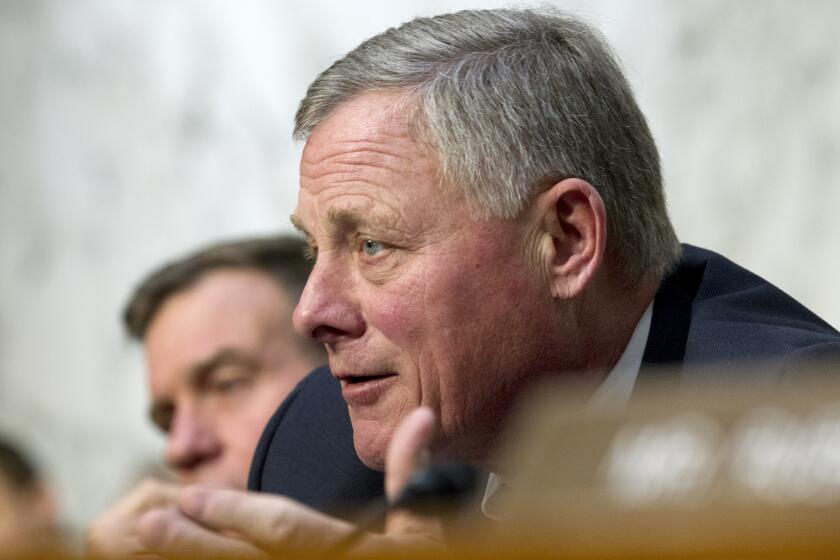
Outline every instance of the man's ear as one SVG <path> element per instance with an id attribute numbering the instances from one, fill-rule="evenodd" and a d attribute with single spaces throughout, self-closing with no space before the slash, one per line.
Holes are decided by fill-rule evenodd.
<path id="1" fill-rule="evenodd" d="M 589 284 L 600 267 L 604 256 L 606 241 L 606 213 L 602 198 L 592 185 L 582 179 L 570 178 L 557 183 L 538 197 L 535 204 L 538 223 L 541 229 L 540 259 L 550 285 L 552 296 L 569 300 L 581 294 Z"/>

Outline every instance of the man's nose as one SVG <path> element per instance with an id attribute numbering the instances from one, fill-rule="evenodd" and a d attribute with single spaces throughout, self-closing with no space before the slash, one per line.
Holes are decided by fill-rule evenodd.
<path id="1" fill-rule="evenodd" d="M 209 425 L 203 421 L 191 410 L 177 410 L 173 419 L 168 436 L 165 456 L 168 464 L 179 473 L 184 473 L 196 469 L 204 463 L 221 455 L 222 447 L 220 442 Z"/>
<path id="2" fill-rule="evenodd" d="M 357 298 L 353 296 L 348 274 L 342 271 L 341 267 L 323 258 L 315 264 L 293 315 L 293 323 L 296 331 L 300 334 L 325 344 L 334 345 L 346 339 L 358 338 L 364 334 L 366 326 L 359 307 Z"/>

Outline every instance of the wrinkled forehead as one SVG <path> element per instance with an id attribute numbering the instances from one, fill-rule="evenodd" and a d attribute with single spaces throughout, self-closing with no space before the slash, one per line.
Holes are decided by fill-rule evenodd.
<path id="1" fill-rule="evenodd" d="M 370 142 L 386 145 L 393 144 L 423 151 L 425 156 L 437 159 L 432 151 L 428 149 L 416 117 L 416 103 L 407 93 L 400 91 L 364 92 L 340 104 L 323 120 L 312 131 L 305 144 L 301 164 L 306 165 L 314 164 L 333 154 L 343 143 L 346 149 L 354 143 Z"/>
<path id="2" fill-rule="evenodd" d="M 358 96 L 342 104 L 313 130 L 304 148 L 300 164 L 301 192 L 316 196 L 327 190 L 347 189 L 402 190 L 437 177 L 439 168 L 437 155 L 423 143 L 417 141 L 410 115 L 411 111 L 406 109 L 405 95 L 395 92 L 374 92 Z"/>

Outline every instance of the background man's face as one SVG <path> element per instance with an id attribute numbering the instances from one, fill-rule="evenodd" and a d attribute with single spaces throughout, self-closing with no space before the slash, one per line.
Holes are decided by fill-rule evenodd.
<path id="1" fill-rule="evenodd" d="M 497 430 L 505 399 L 532 368 L 539 367 L 548 345 L 541 320 L 552 305 L 549 292 L 526 257 L 537 242 L 523 220 L 474 220 L 461 197 L 445 193 L 439 185 L 436 159 L 414 142 L 393 94 L 365 94 L 343 104 L 314 130 L 305 147 L 301 167 L 301 187 L 294 221 L 306 234 L 318 257 L 294 317 L 297 330 L 326 343 L 332 372 L 341 380 L 353 424 L 356 448 L 365 464 L 381 468 L 385 449 L 398 420 L 417 405 L 428 405 L 439 414 L 442 451 L 469 458 Z"/>
<path id="2" fill-rule="evenodd" d="M 193 286 L 168 298 L 153 319 L 144 341 L 149 373 L 153 420 L 167 435 L 166 459 L 182 483 L 203 482 L 245 488 L 252 456 L 261 433 L 270 416 L 302 377 L 317 365 L 302 349 L 299 338 L 291 328 L 292 301 L 271 277 L 256 270 L 221 269 L 206 274 Z"/>

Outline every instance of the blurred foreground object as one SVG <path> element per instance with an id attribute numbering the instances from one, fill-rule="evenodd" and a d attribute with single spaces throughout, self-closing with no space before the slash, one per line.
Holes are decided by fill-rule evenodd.
<path id="1" fill-rule="evenodd" d="M 11 557 L 34 556 L 46 553 L 57 553 L 62 546 L 58 529 L 56 513 L 52 497 L 33 464 L 16 445 L 0 437 L 0 557 L 6 558 Z"/>
<path id="2" fill-rule="evenodd" d="M 815 557 L 840 552 L 840 381 L 815 375 L 793 385 L 761 385 L 653 386 L 637 394 L 625 411 L 594 410 L 569 397 L 568 389 L 542 391 L 520 420 L 517 443 L 508 450 L 513 473 L 500 504 L 506 531 L 515 547 L 573 558 L 607 557 L 614 558 L 742 557 L 759 558 Z M 840 364 L 812 371 L 837 377 Z M 740 370 L 732 373 L 734 379 L 756 372 Z"/>

